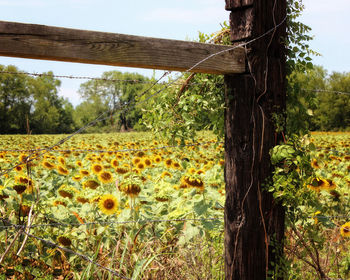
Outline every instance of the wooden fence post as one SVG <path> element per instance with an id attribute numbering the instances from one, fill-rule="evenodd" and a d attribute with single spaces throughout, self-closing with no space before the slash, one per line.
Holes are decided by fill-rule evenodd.
<path id="1" fill-rule="evenodd" d="M 248 44 L 246 49 L 247 61 L 246 74 L 225 75 L 225 98 L 226 102 L 225 121 L 225 170 L 226 192 L 225 217 L 225 271 L 226 279 L 266 279 L 269 270 L 274 269 L 272 263 L 278 263 L 282 254 L 284 231 L 284 211 L 281 205 L 274 201 L 272 195 L 264 190 L 264 186 L 272 173 L 272 167 L 270 161 L 269 150 L 281 140 L 283 135 L 276 133 L 273 117 L 276 113 L 282 116 L 285 109 L 286 89 L 285 54 L 284 40 L 286 33 L 285 19 L 286 15 L 286 0 L 226 0 L 226 9 L 230 10 L 231 40 L 234 44 L 247 42 L 268 32 L 266 35 Z"/>

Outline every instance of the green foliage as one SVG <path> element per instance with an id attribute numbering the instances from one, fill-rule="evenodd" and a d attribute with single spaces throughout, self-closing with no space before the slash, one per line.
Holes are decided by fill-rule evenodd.
<path id="1" fill-rule="evenodd" d="M 174 142 L 177 139 L 193 139 L 197 132 L 201 130 L 211 130 L 221 139 L 224 134 L 224 87 L 223 76 L 207 74 L 193 74 L 185 73 L 174 85 L 168 88 L 164 92 L 151 99 L 143 110 L 143 115 L 140 124 L 170 139 Z M 221 44 L 230 44 L 228 24 L 224 23 L 220 31 L 209 35 L 203 33 L 199 33 L 199 42 Z M 169 84 L 174 83 L 170 79 Z M 160 89 L 156 88 L 153 93 Z"/>
<path id="2" fill-rule="evenodd" d="M 84 101 L 79 105 L 77 107 L 74 116 L 75 121 L 80 127 L 94 120 L 103 114 L 106 118 L 95 126 L 93 130 L 101 131 L 101 128 L 113 125 L 115 130 L 127 130 L 134 127 L 140 118 L 141 116 L 141 111 L 133 106 L 136 99 L 151 85 L 143 83 L 149 81 L 149 79 L 137 73 L 122 73 L 118 71 L 109 71 L 102 74 L 101 80 L 91 80 L 81 84 L 79 92 Z M 122 80 L 131 81 L 123 83 Z M 107 81 L 109 80 L 116 80 L 114 81 Z"/>
<path id="3" fill-rule="evenodd" d="M 37 134 L 44 133 L 67 133 L 72 131 L 74 127 L 72 116 L 73 107 L 68 101 L 58 96 L 58 89 L 60 85 L 60 81 L 52 77 L 52 72 L 49 72 L 44 75 L 35 78 L 22 74 L 8 74 L 4 73 L 0 74 L 0 123 L 1 133 L 27 133 L 30 131 Z M 4 66 L 0 65 L 0 70 L 15 73 L 19 72 L 15 66 Z"/>
<path id="4" fill-rule="evenodd" d="M 1 133 L 11 133 L 26 132 L 26 118 L 29 116 L 33 101 L 31 99 L 31 94 L 28 88 L 28 84 L 30 80 L 28 76 L 17 74 L 19 75 L 9 74 L 0 74 L 0 129 Z M 0 70 L 3 71 L 16 72 L 18 71 L 16 67 L 11 65 L 6 67 L 0 64 Z"/>
<path id="5" fill-rule="evenodd" d="M 197 131 L 204 130 L 211 130 L 223 137 L 224 90 L 223 87 L 223 77 L 216 75 L 199 74 L 191 75 L 187 74 L 184 79 L 179 81 L 184 84 L 182 88 L 177 87 L 172 87 L 166 90 L 166 92 L 157 96 L 148 102 L 147 106 L 143 108 L 143 115 L 139 123 L 173 140 L 178 139 L 193 139 Z M 187 83 L 191 85 L 186 86 Z"/>
<path id="6" fill-rule="evenodd" d="M 329 76 L 326 70 L 318 65 L 312 68 L 305 71 L 293 71 L 288 77 L 288 98 L 289 102 L 287 104 L 288 116 L 290 116 L 287 120 L 287 131 L 297 132 L 298 131 L 302 134 L 306 133 L 308 129 L 313 130 L 320 130 L 324 131 L 337 130 L 345 130 L 350 127 L 350 94 L 336 92 L 349 92 L 350 88 L 350 73 L 342 73 L 334 72 Z"/>
<path id="7" fill-rule="evenodd" d="M 272 182 L 268 186 L 268 191 L 272 192 L 275 199 L 281 202 L 286 211 L 286 238 L 285 242 L 286 264 L 286 271 L 289 279 L 306 279 L 315 278 L 315 274 L 319 279 L 334 278 L 346 279 L 349 274 L 348 267 L 347 247 L 348 239 L 341 236 L 340 228 L 348 219 L 350 203 L 347 194 L 349 180 L 347 168 L 347 149 L 348 134 L 330 134 L 313 135 L 313 140 L 306 136 L 302 138 L 296 136 L 290 137 L 286 143 L 274 147 L 271 151 L 271 158 L 275 168 Z M 327 150 L 330 145 L 337 146 L 336 156 L 329 154 L 325 156 Z"/>
<path id="8" fill-rule="evenodd" d="M 314 129 L 326 131 L 333 130 L 345 130 L 350 128 L 350 72 L 344 73 L 334 72 L 325 79 L 325 90 L 328 90 L 330 92 L 318 92 L 317 95 L 318 106 L 314 111 L 314 117 L 313 119 Z M 335 93 L 337 92 L 348 92 L 346 93 Z M 323 88 L 317 88 L 317 90 L 322 89 Z"/>

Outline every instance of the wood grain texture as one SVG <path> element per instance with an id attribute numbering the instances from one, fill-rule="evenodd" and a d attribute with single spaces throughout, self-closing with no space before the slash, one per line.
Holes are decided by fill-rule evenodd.
<path id="1" fill-rule="evenodd" d="M 231 30 L 234 43 L 245 42 L 254 38 L 260 38 L 247 45 L 247 60 L 249 64 L 249 74 L 241 75 L 225 75 L 225 180 L 226 186 L 225 221 L 225 279 L 256 280 L 267 279 L 267 272 L 283 267 L 282 263 L 285 213 L 280 201 L 274 199 L 272 193 L 266 191 L 264 187 L 272 177 L 273 167 L 271 163 L 269 151 L 276 145 L 283 142 L 283 133 L 277 131 L 273 116 L 285 116 L 286 102 L 286 51 L 283 38 L 286 38 L 286 25 L 284 20 L 286 15 L 286 0 L 254 0 L 252 6 L 233 9 L 231 13 Z M 248 9 L 252 9 L 250 20 L 246 15 Z M 275 275 L 274 279 L 283 280 L 283 275 Z M 284 23 L 274 30 L 272 29 L 280 23 Z"/>
<path id="2" fill-rule="evenodd" d="M 254 1 L 255 0 L 225 0 L 225 9 L 227 10 L 231 10 L 243 8 L 246 6 L 250 6 L 253 5 Z"/>
<path id="3" fill-rule="evenodd" d="M 249 8 L 232 11 L 230 15 L 230 25 L 235 28 L 231 28 L 231 31 L 230 38 L 232 42 L 235 42 L 251 38 L 253 27 L 253 17 L 254 19 L 253 11 L 253 7 L 249 7 Z"/>
<path id="4" fill-rule="evenodd" d="M 42 25 L 28 24 L 0 21 L 0 55 L 4 56 L 37 59 L 62 61 L 120 66 L 180 71 L 186 71 L 206 73 L 218 74 L 241 73 L 245 72 L 245 56 L 243 47 L 231 50 L 232 46 L 224 46 L 176 40 L 171 40 L 111 33 L 53 27 Z M 201 61 L 203 62 L 191 69 L 195 65 Z M 214 56 L 214 53 L 223 52 Z M 212 56 L 204 61 L 209 56 Z"/>

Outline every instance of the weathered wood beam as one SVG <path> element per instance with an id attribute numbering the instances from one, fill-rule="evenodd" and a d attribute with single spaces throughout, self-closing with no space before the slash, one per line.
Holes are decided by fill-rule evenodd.
<path id="1" fill-rule="evenodd" d="M 241 73 L 245 71 L 245 58 L 244 49 L 240 48 L 230 50 L 231 46 L 225 46 L 175 40 L 160 39 L 147 37 L 82 30 L 55 27 L 40 25 L 0 21 L 0 55 L 5 56 L 49 60 L 119 66 L 156 69 L 179 71 L 185 71 L 189 69 L 193 72 L 220 74 Z M 208 57 L 222 51 L 224 52 L 202 61 Z M 204 62 L 191 69 L 195 65 L 200 61 Z"/>

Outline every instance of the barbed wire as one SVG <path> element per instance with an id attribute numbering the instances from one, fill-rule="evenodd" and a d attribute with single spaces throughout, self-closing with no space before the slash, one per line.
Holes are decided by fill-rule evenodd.
<path id="1" fill-rule="evenodd" d="M 32 162 L 34 160 L 38 158 L 42 155 L 50 151 L 54 150 L 54 148 L 61 145 L 76 135 L 87 129 L 89 127 L 93 126 L 97 123 L 106 119 L 110 119 L 110 116 L 105 118 L 104 119 L 104 115 L 108 114 L 110 112 L 103 112 L 94 120 L 83 126 L 79 129 L 66 137 L 60 140 L 56 143 L 47 148 L 43 149 L 44 150 L 40 153 L 32 153 L 26 157 L 26 163 Z M 141 98 L 144 95 L 154 87 L 156 83 L 157 83 L 163 78 L 169 74 L 171 72 L 165 72 L 162 76 L 140 95 Z M 163 87 L 163 88 L 157 91 L 142 101 L 137 102 L 136 101 L 134 105 L 144 103 L 157 94 L 158 94 L 163 91 L 166 87 Z M 4 170 L 0 174 L 0 176 L 7 174 L 13 170 L 17 167 L 23 164 L 23 162 Z M 128 108 L 126 106 L 120 113 L 124 113 Z M 131 101 L 124 106 L 130 105 L 132 101 Z"/>
<path id="2" fill-rule="evenodd" d="M 175 148 L 192 147 L 205 145 L 212 144 L 224 144 L 224 142 L 216 141 L 215 142 L 211 141 L 206 141 L 208 142 L 200 142 L 188 144 L 176 145 L 169 145 L 158 147 L 145 148 L 135 149 L 131 148 L 118 150 L 109 150 L 79 149 L 58 149 L 60 150 L 53 149 L 51 152 L 71 153 L 78 152 L 101 153 L 119 153 L 134 152 L 149 151 L 166 149 Z M 24 153 L 29 152 L 36 153 L 41 151 L 45 151 L 47 149 L 30 149 L 26 150 L 6 149 L 0 149 L 0 152 L 15 152 Z"/>
<path id="3" fill-rule="evenodd" d="M 93 225 L 98 225 L 102 226 L 109 225 L 116 225 L 133 224 L 137 223 L 141 224 L 150 223 L 176 222 L 197 221 L 222 221 L 225 219 L 221 218 L 214 217 L 210 218 L 190 218 L 168 219 L 164 219 L 142 220 L 119 221 L 92 222 L 82 223 L 64 223 L 56 222 L 44 224 L 34 224 L 30 226 L 30 228 L 45 227 L 77 227 Z M 7 224 L 8 225 L 0 225 L 0 229 L 14 228 L 19 229 L 23 229 L 27 226 L 25 225 Z M 1 219 L 4 223 L 8 223 L 6 219 L 1 218 Z"/>
<path id="4" fill-rule="evenodd" d="M 303 89 L 301 90 L 312 92 L 325 92 L 339 94 L 345 94 L 350 95 L 350 92 L 337 91 L 333 90 L 319 89 L 311 90 Z"/>
<path id="5" fill-rule="evenodd" d="M 124 276 L 111 269 L 104 266 L 93 260 L 89 257 L 81 253 L 79 253 L 73 250 L 66 247 L 63 247 L 57 244 L 50 241 L 36 236 L 32 234 L 26 232 L 22 232 L 22 234 L 25 234 L 30 237 L 38 240 L 52 247 L 54 247 L 71 254 L 73 254 L 91 263 L 92 264 L 97 266 L 102 269 L 107 271 L 116 276 L 122 279 L 131 280 L 131 279 Z"/>
<path id="6" fill-rule="evenodd" d="M 199 61 L 176 78 L 169 82 L 163 87 L 143 100 L 137 101 L 133 100 L 125 104 L 124 109 L 120 112 L 123 113 L 130 109 L 131 105 L 136 106 L 144 103 L 162 92 L 171 85 L 175 84 L 185 73 L 190 72 L 195 69 L 199 65 L 213 57 L 221 54 L 227 52 L 234 50 L 240 47 L 246 46 L 264 37 L 270 33 L 273 32 L 287 20 L 287 15 L 280 23 L 261 35 L 246 42 L 237 45 L 232 47 L 212 54 Z M 59 146 L 73 137 L 73 136 L 78 134 L 97 123 L 110 118 L 112 116 L 106 117 L 102 117 L 108 113 L 104 112 L 94 120 L 85 125 L 79 129 L 77 131 L 62 139 L 55 144 L 51 146 L 46 149 L 39 155 L 33 153 L 27 156 L 26 161 L 27 163 L 34 160 L 46 152 L 51 151 L 54 147 Z M 141 94 L 140 98 L 141 97 L 151 90 L 155 84 L 159 83 L 161 79 L 170 73 L 169 71 L 164 73 L 162 77 L 160 78 Z M 0 176 L 7 174 L 13 170 L 24 163 L 20 163 L 1 172 Z M 118 112 L 114 112 L 113 115 L 117 113 Z"/>
<path id="7" fill-rule="evenodd" d="M 151 80 L 147 80 L 127 79 L 120 79 L 110 78 L 96 77 L 86 76 L 64 75 L 60 75 L 44 73 L 38 73 L 22 71 L 14 72 L 16 71 L 9 71 L 1 70 L 0 74 L 19 75 L 25 75 L 37 77 L 50 77 L 60 79 L 67 79 L 86 80 L 101 81 L 105 82 L 120 83 L 142 84 L 151 84 L 155 82 Z M 202 83 L 192 82 L 187 84 L 187 86 L 193 85 L 204 84 Z M 182 83 L 175 83 L 175 85 L 182 85 Z M 161 84 L 166 84 L 166 82 L 161 82 L 163 83 L 158 83 Z M 218 84 L 223 84 L 221 83 L 215 83 Z"/>

